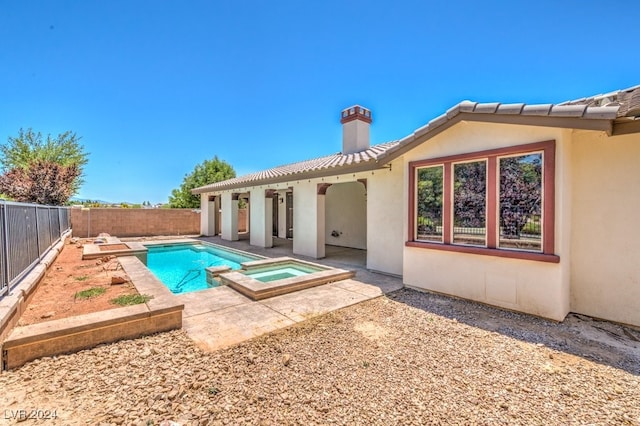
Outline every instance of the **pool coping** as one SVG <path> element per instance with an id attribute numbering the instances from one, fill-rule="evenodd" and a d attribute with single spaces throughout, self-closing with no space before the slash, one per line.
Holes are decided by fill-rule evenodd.
<path id="1" fill-rule="evenodd" d="M 187 244 L 194 245 L 200 244 L 205 245 L 209 245 L 218 248 L 218 247 L 230 252 L 247 257 L 255 257 L 257 261 L 268 259 L 268 257 L 240 250 L 234 248 L 228 247 L 205 241 L 189 238 L 180 238 L 182 239 L 166 240 L 151 240 L 138 243 L 146 247 L 149 246 L 161 246 L 166 247 L 174 245 L 183 245 Z"/>
<path id="2" fill-rule="evenodd" d="M 83 260 L 100 258 L 113 255 L 118 257 L 127 256 L 137 256 L 144 262 L 146 261 L 147 249 L 144 245 L 138 242 L 122 242 L 118 239 L 114 237 L 108 237 L 106 243 L 96 244 L 87 244 L 83 245 L 83 249 L 82 258 Z M 125 245 L 129 248 L 127 249 L 102 250 L 104 248 L 112 245 Z"/>

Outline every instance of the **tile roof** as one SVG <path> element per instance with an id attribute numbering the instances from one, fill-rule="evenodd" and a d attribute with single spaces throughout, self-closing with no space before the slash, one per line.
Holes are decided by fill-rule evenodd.
<path id="1" fill-rule="evenodd" d="M 372 146 L 368 149 L 356 153 L 348 154 L 337 153 L 332 155 L 276 167 L 227 180 L 204 186 L 193 190 L 194 194 L 256 185 L 263 183 L 271 183 L 291 180 L 302 177 L 314 172 L 328 174 L 348 172 L 352 168 L 357 168 L 361 166 L 375 168 L 377 160 L 389 150 L 397 145 L 397 140 Z"/>
<path id="2" fill-rule="evenodd" d="M 584 105 L 590 107 L 618 107 L 617 117 L 636 117 L 640 116 L 640 85 L 604 94 L 594 95 L 594 96 L 567 101 L 559 104 L 560 106 L 579 105 Z"/>
<path id="3" fill-rule="evenodd" d="M 376 169 L 461 120 L 470 120 L 525 124 L 534 122 L 538 125 L 565 126 L 569 123 L 578 127 L 603 129 L 584 124 L 588 122 L 597 123 L 604 128 L 620 117 L 640 117 L 640 85 L 611 93 L 556 104 L 492 103 L 482 103 L 467 101 L 462 101 L 401 140 L 374 145 L 363 151 L 351 154 L 339 153 L 323 157 L 281 166 L 193 189 L 194 194 L 218 191 L 264 184 L 284 182 L 297 179 Z M 553 123 L 554 119 L 564 119 L 561 124 Z"/>

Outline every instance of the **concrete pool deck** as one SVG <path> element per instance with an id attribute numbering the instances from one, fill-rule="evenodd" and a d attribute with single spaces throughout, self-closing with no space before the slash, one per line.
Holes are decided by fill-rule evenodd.
<path id="1" fill-rule="evenodd" d="M 348 279 L 257 301 L 254 301 L 230 288 L 223 286 L 176 296 L 184 306 L 183 317 L 183 328 L 199 347 L 206 350 L 214 350 L 233 345 L 260 335 L 348 306 L 383 295 L 382 290 L 376 286 L 363 283 L 353 279 Z"/>
<path id="2" fill-rule="evenodd" d="M 356 271 L 356 277 L 257 301 L 254 301 L 230 288 L 223 286 L 175 296 L 184 307 L 183 316 L 183 328 L 200 348 L 211 351 L 234 345 L 269 332 L 274 331 L 335 310 L 378 297 L 386 293 L 402 288 L 401 278 L 370 272 L 363 266 L 361 257 L 365 251 L 336 248 L 328 258 L 312 261 L 331 266 L 347 266 Z M 206 237 L 201 240 L 269 257 L 291 256 L 285 240 L 279 247 L 268 249 L 252 247 L 245 241 L 228 242 L 216 237 Z"/>

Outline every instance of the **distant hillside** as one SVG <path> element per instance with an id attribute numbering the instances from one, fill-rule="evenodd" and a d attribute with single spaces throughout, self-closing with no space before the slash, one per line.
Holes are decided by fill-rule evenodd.
<path id="1" fill-rule="evenodd" d="M 73 197 L 69 199 L 71 203 L 77 203 L 94 202 L 102 204 L 115 204 L 109 201 L 100 200 L 90 199 L 85 199 Z"/>

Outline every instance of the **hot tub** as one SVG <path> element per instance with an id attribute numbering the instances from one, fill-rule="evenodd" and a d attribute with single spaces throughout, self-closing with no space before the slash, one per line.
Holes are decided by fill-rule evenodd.
<path id="1" fill-rule="evenodd" d="M 221 285 L 227 285 L 253 300 L 259 300 L 308 288 L 353 277 L 356 272 L 326 266 L 287 257 L 268 259 L 242 263 L 242 270 L 220 274 Z"/>

